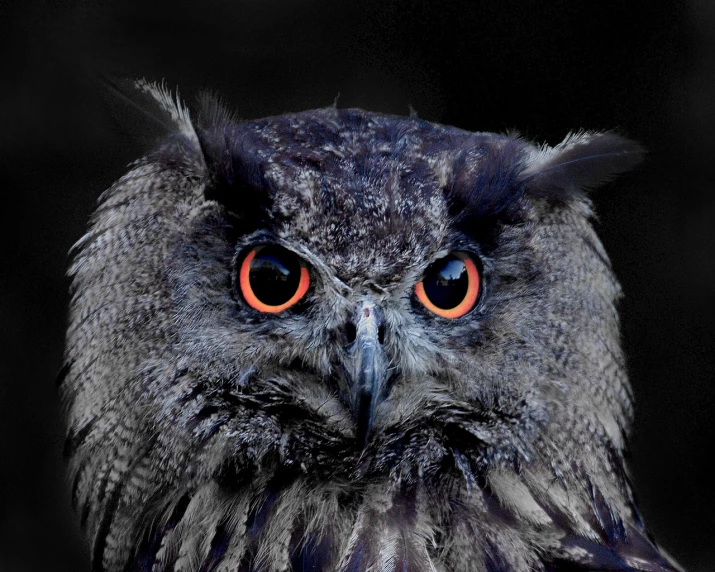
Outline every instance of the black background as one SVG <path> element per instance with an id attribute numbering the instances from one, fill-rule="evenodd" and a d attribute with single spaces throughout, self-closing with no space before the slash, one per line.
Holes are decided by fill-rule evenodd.
<path id="1" fill-rule="evenodd" d="M 556 144 L 572 129 L 617 129 L 644 144 L 651 151 L 644 165 L 593 195 L 600 220 L 597 226 L 626 292 L 622 306 L 623 330 L 638 411 L 632 442 L 632 468 L 642 511 L 656 539 L 691 571 L 712 570 L 715 564 L 713 487 L 706 466 L 713 454 L 715 303 L 715 3 L 710 0 L 670 1 L 477 1 L 343 2 L 336 0 L 254 0 L 217 3 L 35 2 L 0 4 L 0 159 L 3 244 L 0 282 L 2 370 L 0 378 L 0 570 L 4 572 L 44 570 L 87 571 L 87 557 L 68 504 L 61 457 L 62 425 L 53 379 L 61 364 L 67 301 L 67 250 L 80 237 L 97 198 L 147 147 L 131 135 L 144 129 L 138 119 L 116 113 L 112 97 L 98 78 L 105 74 L 165 80 L 191 103 L 202 88 L 216 90 L 246 119 L 329 105 L 339 93 L 338 105 L 402 114 L 412 105 L 421 117 L 471 130 L 503 131 L 514 127 L 529 138 Z"/>

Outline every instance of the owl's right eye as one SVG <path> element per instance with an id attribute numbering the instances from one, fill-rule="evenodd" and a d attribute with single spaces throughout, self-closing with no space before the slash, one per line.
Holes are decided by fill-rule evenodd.
<path id="1" fill-rule="evenodd" d="M 306 293 L 309 287 L 310 279 L 306 265 L 297 255 L 282 247 L 271 245 L 252 248 L 242 261 L 239 272 L 239 285 L 242 296 L 250 307 L 262 313 L 278 313 L 296 304 Z"/>
<path id="2" fill-rule="evenodd" d="M 467 252 L 455 251 L 447 256 L 436 261 L 427 268 L 423 278 L 415 287 L 415 294 L 417 298 L 425 307 L 438 316 L 450 319 L 454 319 L 464 316 L 476 306 L 482 290 L 480 275 L 476 257 Z"/>

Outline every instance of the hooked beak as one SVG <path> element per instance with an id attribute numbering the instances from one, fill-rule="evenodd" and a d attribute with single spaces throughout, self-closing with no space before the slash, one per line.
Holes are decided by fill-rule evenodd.
<path id="1" fill-rule="evenodd" d="M 387 360 L 382 346 L 381 333 L 383 322 L 382 309 L 368 300 L 358 304 L 357 313 L 354 318 L 355 332 L 355 339 L 347 349 L 348 359 L 347 366 L 349 381 L 349 401 L 357 426 L 357 439 L 364 446 L 368 438 L 375 419 L 377 408 L 386 396 Z"/>

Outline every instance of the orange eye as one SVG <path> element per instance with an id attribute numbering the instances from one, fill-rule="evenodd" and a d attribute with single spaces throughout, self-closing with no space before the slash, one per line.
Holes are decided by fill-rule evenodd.
<path id="1" fill-rule="evenodd" d="M 441 317 L 453 319 L 463 316 L 469 312 L 477 303 L 481 288 L 481 282 L 478 268 L 472 256 L 466 252 L 456 251 L 443 258 L 436 261 L 428 267 L 423 278 L 415 287 L 415 293 L 420 302 L 428 309 Z"/>
<path id="2" fill-rule="evenodd" d="M 242 295 L 248 305 L 258 311 L 265 313 L 278 313 L 292 306 L 304 296 L 308 289 L 310 282 L 308 270 L 302 260 L 296 255 L 284 248 L 272 245 L 253 248 L 247 255 L 241 265 L 239 273 L 239 284 Z"/>

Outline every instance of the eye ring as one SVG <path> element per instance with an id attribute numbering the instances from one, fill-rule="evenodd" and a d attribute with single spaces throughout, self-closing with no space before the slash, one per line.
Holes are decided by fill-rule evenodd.
<path id="1" fill-rule="evenodd" d="M 262 313 L 279 313 L 296 304 L 306 293 L 310 285 L 310 278 L 308 270 L 304 262 L 298 257 L 289 251 L 280 247 L 270 246 L 260 246 L 251 249 L 242 261 L 239 272 L 239 287 L 244 300 L 252 308 Z M 285 282 L 285 277 L 289 278 L 293 284 L 280 284 L 279 297 L 288 299 L 279 303 L 267 303 L 265 292 L 255 292 L 254 283 L 262 281 L 256 279 L 256 272 L 262 271 L 269 274 L 273 272 L 274 278 L 278 276 L 279 272 L 284 275 L 279 277 Z M 264 258 L 268 263 L 262 266 L 257 256 L 267 249 L 271 249 Z M 287 276 L 293 271 L 294 277 Z M 270 293 L 275 299 L 276 293 Z M 263 280 L 263 287 L 267 282 Z M 258 296 L 264 296 L 263 300 Z M 291 293 L 293 286 L 295 290 Z"/>
<path id="2" fill-rule="evenodd" d="M 480 273 L 474 258 L 470 253 L 462 251 L 454 251 L 447 256 L 434 262 L 426 271 L 423 279 L 415 285 L 415 294 L 418 300 L 431 312 L 441 317 L 449 319 L 456 319 L 465 315 L 475 307 L 481 293 L 481 282 Z M 448 307 L 438 306 L 430 296 L 425 286 L 425 280 L 428 280 L 431 289 L 435 290 L 437 286 L 448 293 L 454 298 L 455 293 L 460 300 L 455 305 Z M 444 275 L 448 271 L 459 270 L 458 266 L 448 269 L 448 265 L 455 266 L 453 262 L 462 262 L 462 268 L 458 279 L 451 276 L 448 282 Z M 442 280 L 441 286 L 437 279 L 439 274 Z"/>

